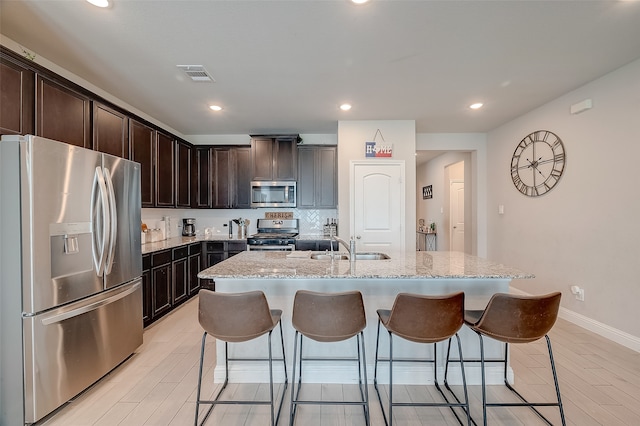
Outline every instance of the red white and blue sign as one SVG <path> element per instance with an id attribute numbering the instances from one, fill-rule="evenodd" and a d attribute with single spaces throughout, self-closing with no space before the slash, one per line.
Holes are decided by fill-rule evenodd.
<path id="1" fill-rule="evenodd" d="M 393 145 L 381 144 L 375 141 L 365 141 L 365 158 L 392 158 Z"/>

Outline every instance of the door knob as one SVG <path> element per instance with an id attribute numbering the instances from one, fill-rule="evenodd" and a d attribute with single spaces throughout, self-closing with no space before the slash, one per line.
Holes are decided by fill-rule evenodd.
<path id="1" fill-rule="evenodd" d="M 359 235 L 355 237 L 357 238 L 355 239 L 361 239 L 361 236 Z"/>

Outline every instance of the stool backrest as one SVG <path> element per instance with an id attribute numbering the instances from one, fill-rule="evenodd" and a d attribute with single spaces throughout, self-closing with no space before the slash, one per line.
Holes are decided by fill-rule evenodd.
<path id="1" fill-rule="evenodd" d="M 250 340 L 271 331 L 275 326 L 266 297 L 262 291 L 256 291 L 241 293 L 223 293 L 202 289 L 199 293 L 199 321 L 204 330 L 209 334 L 220 340 L 228 342 L 240 342 Z"/>
<path id="2" fill-rule="evenodd" d="M 544 337 L 556 322 L 559 309 L 561 296 L 560 291 L 545 295 L 537 296 L 525 296 L 500 293 L 494 295 L 489 302 L 482 315 L 474 327 L 485 334 L 498 340 L 510 343 L 525 343 L 534 341 Z"/>
<path id="3" fill-rule="evenodd" d="M 460 292 L 447 295 L 435 296 L 401 293 L 397 295 L 386 326 L 388 330 L 408 340 L 420 343 L 431 343 L 444 340 L 454 335 L 461 327 L 464 322 L 464 292 Z"/>
<path id="4" fill-rule="evenodd" d="M 345 340 L 354 336 L 366 328 L 366 320 L 362 294 L 358 291 L 354 291 L 338 293 L 321 293 L 304 290 L 298 290 L 295 295 L 293 309 L 292 324 L 295 329 L 307 337 L 322 342 L 331 342 Z"/>

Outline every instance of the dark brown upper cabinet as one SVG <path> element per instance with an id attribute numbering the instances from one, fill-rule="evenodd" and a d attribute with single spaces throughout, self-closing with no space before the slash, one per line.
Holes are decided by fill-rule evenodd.
<path id="1" fill-rule="evenodd" d="M 90 99 L 86 96 L 45 77 L 38 74 L 36 86 L 36 135 L 82 147 L 91 148 Z"/>
<path id="2" fill-rule="evenodd" d="M 155 206 L 155 175 L 154 170 L 155 148 L 155 137 L 156 133 L 154 129 L 144 124 L 132 119 L 130 122 L 129 132 L 130 146 L 130 159 L 141 164 L 141 206 L 146 208 Z"/>
<path id="3" fill-rule="evenodd" d="M 232 150 L 233 174 L 233 187 L 234 193 L 232 199 L 232 208 L 251 208 L 251 176 L 250 172 L 251 160 L 251 149 L 248 147 L 234 147 Z"/>
<path id="4" fill-rule="evenodd" d="M 298 149 L 298 179 L 297 184 L 298 204 L 298 208 L 335 208 L 337 204 L 337 151 L 335 146 L 300 146 Z"/>
<path id="5" fill-rule="evenodd" d="M 192 167 L 191 180 L 192 208 L 212 208 L 212 158 L 213 148 L 208 146 L 192 146 Z"/>
<path id="6" fill-rule="evenodd" d="M 3 52 L 0 52 L 0 134 L 17 135 L 34 134 L 34 129 L 35 72 L 24 67 Z"/>
<path id="7" fill-rule="evenodd" d="M 156 169 L 155 173 L 156 183 L 155 207 L 175 207 L 175 148 L 176 142 L 171 135 L 158 131 L 156 134 L 156 142 L 155 161 Z"/>
<path id="8" fill-rule="evenodd" d="M 213 194 L 212 205 L 213 208 L 231 208 L 232 203 L 231 184 L 231 173 L 232 169 L 231 156 L 231 149 L 227 147 L 225 148 L 214 148 L 213 152 L 212 183 Z"/>
<path id="9" fill-rule="evenodd" d="M 289 180 L 296 180 L 297 174 L 297 144 L 299 139 L 299 135 L 251 135 L 251 144 L 252 180 L 268 181 Z"/>
<path id="10" fill-rule="evenodd" d="M 123 158 L 128 158 L 129 154 L 129 119 L 127 115 L 110 108 L 98 102 L 93 102 L 93 149 L 102 152 Z"/>
<path id="11" fill-rule="evenodd" d="M 189 143 L 181 140 L 176 141 L 176 206 L 187 208 L 191 207 L 191 177 L 192 155 L 192 148 Z"/>
<path id="12" fill-rule="evenodd" d="M 212 183 L 213 193 L 212 208 L 250 208 L 250 187 L 251 175 L 249 170 L 251 161 L 251 149 L 248 147 L 215 147 L 213 151 Z"/>

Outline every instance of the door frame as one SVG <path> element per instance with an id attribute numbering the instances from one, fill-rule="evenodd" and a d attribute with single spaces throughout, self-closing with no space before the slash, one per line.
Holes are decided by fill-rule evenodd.
<path id="1" fill-rule="evenodd" d="M 463 184 L 463 193 L 466 194 L 465 180 L 461 179 L 450 179 L 449 182 L 448 201 L 449 209 L 449 216 L 448 220 L 449 226 L 449 250 L 452 251 L 453 249 L 454 235 L 454 225 L 451 220 L 453 215 L 451 205 L 454 197 L 451 189 L 454 184 Z M 463 215 L 463 223 L 465 223 L 465 228 L 463 231 L 463 244 L 464 248 L 463 252 L 467 252 L 466 241 L 466 224 L 464 221 L 466 221 L 465 211 L 464 209 Z"/>
<path id="2" fill-rule="evenodd" d="M 406 248 L 406 225 L 407 221 L 406 214 L 406 162 L 403 160 L 350 160 L 349 173 L 349 214 L 350 234 L 355 236 L 355 192 L 354 188 L 355 182 L 355 168 L 359 165 L 394 165 L 400 167 L 401 182 L 403 190 L 400 195 L 400 214 L 401 222 L 400 227 L 401 229 L 400 250 L 404 251 Z"/>

